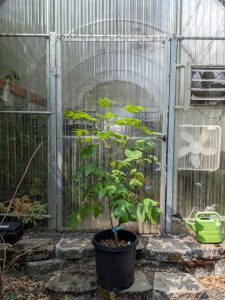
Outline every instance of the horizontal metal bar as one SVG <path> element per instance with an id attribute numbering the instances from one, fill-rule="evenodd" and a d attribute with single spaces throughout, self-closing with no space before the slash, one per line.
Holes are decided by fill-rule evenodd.
<path id="1" fill-rule="evenodd" d="M 38 215 L 34 214 L 36 215 L 28 214 L 20 214 L 19 217 L 36 217 L 34 218 L 38 217 L 36 218 L 40 217 L 39 218 L 47 219 L 51 218 L 51 215 L 47 214 L 39 214 L 41 215 L 37 214 Z M 11 213 L 0 213 L 0 217 L 6 216 L 7 217 L 13 217 L 18 218 L 18 216 Z"/>
<path id="2" fill-rule="evenodd" d="M 129 137 L 126 139 L 131 140 L 143 139 L 148 140 L 159 140 L 157 139 L 163 140 L 167 137 L 163 135 L 150 135 L 152 136 L 144 137 L 139 136 L 135 137 Z M 69 136 L 63 135 L 62 138 L 65 139 L 69 139 L 80 140 L 86 137 L 84 136 L 80 137 L 74 136 Z M 95 136 L 87 136 L 88 138 L 92 138 L 94 140 L 98 140 L 99 138 Z"/>
<path id="3" fill-rule="evenodd" d="M 201 97 L 198 97 L 194 96 L 196 97 L 191 97 L 191 100 L 194 101 L 225 101 L 225 98 L 223 97 L 209 97 L 205 98 Z"/>
<path id="4" fill-rule="evenodd" d="M 47 111 L 0 111 L 0 113 L 4 113 L 9 114 L 7 113 L 20 114 L 45 114 L 49 115 L 54 113 L 53 112 Z"/>
<path id="5" fill-rule="evenodd" d="M 50 34 L 46 34 L 32 33 L 0 33 L 0 37 L 39 37 L 44 38 L 42 37 L 49 38 L 50 36 Z"/>
<path id="6" fill-rule="evenodd" d="M 206 37 L 200 36 L 178 36 L 177 39 L 180 40 L 225 40 L 225 37 L 207 36 L 209 37 L 204 36 Z"/>
<path id="7" fill-rule="evenodd" d="M 223 91 L 224 93 L 225 89 L 225 88 L 191 88 L 192 91 L 200 91 L 205 92 L 203 91 L 215 92 L 219 92 Z"/>
<path id="8" fill-rule="evenodd" d="M 216 79 L 192 79 L 192 82 L 211 82 L 220 83 L 224 83 L 225 85 L 225 79 L 218 79 L 214 78 Z"/>
<path id="9" fill-rule="evenodd" d="M 225 67 L 223 68 L 210 67 L 204 68 L 198 68 L 192 67 L 192 72 L 216 72 L 225 73 Z"/>
<path id="10" fill-rule="evenodd" d="M 199 107 L 196 106 L 200 106 L 200 105 L 196 104 L 194 104 L 190 105 L 188 108 L 185 106 L 175 106 L 174 109 L 177 110 L 184 110 L 186 111 L 191 109 L 198 110 L 199 112 Z M 225 105 L 220 104 L 222 105 L 216 105 L 217 110 L 218 109 L 222 108 L 223 110 L 224 106 Z M 201 110 L 203 107 L 208 108 L 208 105 L 202 105 L 201 106 Z M 219 118 L 221 117 L 221 113 L 220 116 L 219 116 L 215 118 Z"/>
<path id="11" fill-rule="evenodd" d="M 62 34 L 57 36 L 60 37 L 63 42 L 69 41 L 73 42 L 80 41 L 147 41 L 168 41 L 170 38 L 166 36 L 165 37 L 161 36 L 157 36 L 133 35 L 85 35 L 67 34 Z"/>

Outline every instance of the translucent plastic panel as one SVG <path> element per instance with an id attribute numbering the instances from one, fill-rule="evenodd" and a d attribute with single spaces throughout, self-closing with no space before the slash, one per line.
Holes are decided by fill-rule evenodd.
<path id="1" fill-rule="evenodd" d="M 47 75 L 46 64 L 47 66 L 46 57 L 46 38 L 12 37 L 0 37 L 0 94 L 1 106 L 0 110 L 13 110 L 28 111 L 26 110 L 41 111 L 47 109 Z"/>
<path id="2" fill-rule="evenodd" d="M 57 20 L 56 27 L 57 32 L 64 33 L 91 34 L 107 34 L 116 35 L 120 34 L 133 35 L 165 35 L 170 33 L 171 29 L 171 22 L 172 0 L 113 0 L 109 1 L 101 0 L 70 0 L 66 1 L 62 0 L 56 0 L 56 5 L 57 11 L 56 16 Z"/>
<path id="3" fill-rule="evenodd" d="M 4 0 L 0 2 L 0 32 L 9 33 L 44 33 L 49 32 L 49 26 L 50 14 L 49 5 L 52 0 Z"/>
<path id="4" fill-rule="evenodd" d="M 16 196 L 19 197 L 26 195 L 31 199 L 40 201 L 47 204 L 48 202 L 48 170 L 47 157 L 48 153 L 47 122 L 47 117 L 39 115 L 18 114 L 8 113 L 1 113 L 0 116 L 0 179 L 0 201 L 2 202 L 10 200 L 21 178 L 32 155 L 40 143 L 43 142 L 43 144 L 35 156 L 21 185 Z"/>
<path id="5" fill-rule="evenodd" d="M 224 36 L 225 32 L 225 28 L 224 24 L 225 20 L 225 9 L 223 1 L 215 0 L 180 0 L 181 7 L 181 11 L 180 22 L 179 26 L 178 31 L 181 35 L 186 36 L 214 36 L 212 37 Z"/>
<path id="6" fill-rule="evenodd" d="M 63 109 L 75 109 L 84 110 L 94 116 L 102 112 L 97 106 L 97 101 L 99 97 L 109 97 L 115 102 L 114 111 L 119 117 L 129 117 L 130 113 L 124 114 L 122 107 L 127 104 L 134 104 L 143 106 L 146 110 L 138 115 L 143 121 L 143 123 L 155 131 L 162 132 L 165 128 L 166 116 L 165 118 L 168 66 L 166 48 L 164 43 L 160 42 L 107 42 L 86 42 L 64 42 L 62 45 L 62 66 L 63 88 Z M 66 223 L 67 218 L 82 201 L 83 199 L 72 178 L 73 175 L 79 167 L 80 161 L 76 154 L 80 148 L 79 138 L 75 137 L 73 129 L 78 128 L 82 128 L 87 129 L 89 125 L 84 122 L 72 122 L 65 119 L 63 140 L 64 146 L 64 222 Z M 152 165 L 151 169 L 145 170 L 146 174 L 149 179 L 149 192 L 151 196 L 159 201 L 160 197 L 161 180 L 160 165 L 162 151 L 161 144 L 161 139 L 154 138 L 156 145 L 153 153 L 158 157 L 159 162 Z M 100 146 L 97 151 L 94 160 L 100 165 L 105 166 L 108 160 L 107 155 Z M 119 127 L 114 129 L 121 133 L 129 134 L 134 141 L 141 136 L 133 136 L 133 130 L 125 126 Z M 94 222 L 90 220 L 89 228 L 99 228 L 104 225 L 104 220 Z"/>

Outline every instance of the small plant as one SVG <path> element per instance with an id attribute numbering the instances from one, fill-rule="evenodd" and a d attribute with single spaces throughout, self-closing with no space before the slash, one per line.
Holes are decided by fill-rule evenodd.
<path id="1" fill-rule="evenodd" d="M 142 120 L 133 116 L 144 110 L 142 106 L 127 105 L 122 108 L 130 117 L 119 118 L 113 110 L 113 106 L 114 102 L 107 98 L 100 98 L 98 104 L 103 113 L 93 116 L 83 111 L 65 111 L 65 117 L 74 120 L 83 120 L 89 125 L 84 129 L 79 128 L 74 130 L 76 135 L 80 140 L 83 146 L 77 155 L 77 160 L 82 162 L 81 166 L 74 175 L 74 179 L 78 186 L 79 191 L 83 191 L 83 204 L 69 217 L 68 224 L 70 227 L 75 228 L 87 218 L 91 214 L 97 217 L 105 212 L 105 208 L 108 208 L 112 228 L 116 241 L 117 239 L 117 229 L 123 224 L 129 221 L 135 221 L 139 220 L 143 222 L 147 219 L 155 224 L 161 211 L 158 206 L 158 202 L 148 196 L 148 190 L 146 185 L 147 181 L 143 170 L 158 159 L 153 155 L 154 142 L 147 137 L 156 134 L 147 127 L 142 124 Z M 99 164 L 95 164 L 92 158 L 99 147 L 103 148 L 104 154 L 107 155 L 107 161 L 103 168 Z M 121 133 L 124 126 L 133 128 L 132 137 Z M 146 137 L 141 139 L 134 138 L 135 134 Z M 94 176 L 98 180 L 86 180 Z"/>
<path id="2" fill-rule="evenodd" d="M 43 216 L 47 214 L 47 209 L 46 205 L 42 204 L 38 201 L 32 201 L 28 196 L 24 195 L 23 197 L 13 199 L 13 201 L 10 210 L 10 215 L 15 217 L 19 220 L 24 224 L 32 223 L 35 227 L 37 222 L 37 221 L 43 219 Z M 2 213 L 6 212 L 7 208 L 7 204 L 1 203 L 0 206 L 0 210 Z"/>

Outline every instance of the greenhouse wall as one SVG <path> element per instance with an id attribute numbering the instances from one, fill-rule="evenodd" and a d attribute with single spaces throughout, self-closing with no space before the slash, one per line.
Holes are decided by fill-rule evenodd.
<path id="1" fill-rule="evenodd" d="M 116 102 L 116 113 L 123 118 L 122 107 L 127 104 L 141 105 L 146 109 L 140 116 L 145 124 L 162 135 L 154 137 L 155 146 L 154 153 L 158 159 L 146 172 L 151 197 L 159 201 L 163 212 L 157 225 L 153 226 L 147 223 L 128 225 L 134 229 L 144 233 L 173 230 L 177 232 L 182 228 L 170 219 L 172 212 L 180 211 L 183 216 L 188 216 L 195 207 L 201 210 L 216 203 L 218 212 L 225 216 L 224 194 L 224 172 L 225 160 L 224 154 L 225 54 L 225 9 L 223 1 L 213 0 L 108 0 L 1 0 L 0 5 L 0 143 L 1 170 L 0 175 L 1 202 L 10 199 L 21 177 L 32 154 L 41 143 L 41 147 L 33 161 L 18 193 L 18 197 L 26 195 L 47 204 L 50 216 L 49 229 L 61 229 L 66 227 L 69 215 L 82 203 L 83 199 L 76 184 L 72 178 L 80 164 L 75 155 L 80 147 L 80 141 L 73 133 L 73 129 L 87 125 L 63 119 L 65 109 L 75 109 L 84 110 L 94 116 L 99 112 L 96 104 L 99 97 L 107 97 Z M 107 215 L 97 219 L 90 218 L 78 229 L 97 230 L 108 226 Z M 107 160 L 107 154 L 100 148 L 94 159 L 99 165 L 104 165 Z M 123 133 L 128 133 L 128 128 L 123 128 Z"/>

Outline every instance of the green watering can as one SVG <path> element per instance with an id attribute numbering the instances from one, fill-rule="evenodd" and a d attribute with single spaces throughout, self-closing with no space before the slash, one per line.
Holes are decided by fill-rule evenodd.
<path id="1" fill-rule="evenodd" d="M 214 243 L 221 243 L 222 241 L 222 232 L 221 228 L 220 215 L 216 212 L 197 212 L 195 216 L 195 221 L 191 223 L 190 219 L 183 219 L 179 213 L 172 215 L 172 216 L 181 220 L 182 221 L 192 229 L 196 234 L 196 238 L 198 242 L 207 244 Z"/>

